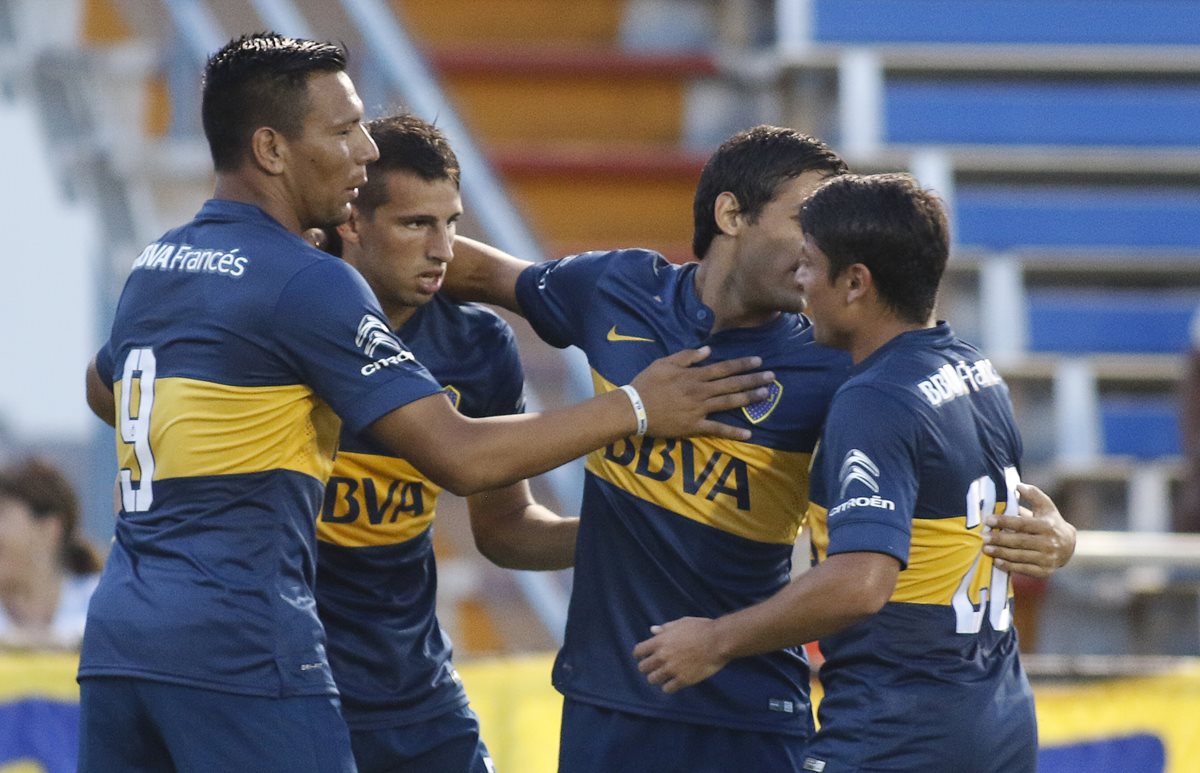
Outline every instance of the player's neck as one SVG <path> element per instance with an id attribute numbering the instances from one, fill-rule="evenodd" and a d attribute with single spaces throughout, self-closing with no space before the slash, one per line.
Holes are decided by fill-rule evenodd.
<path id="1" fill-rule="evenodd" d="M 737 281 L 737 274 L 730 269 L 729 262 L 721 260 L 718 256 L 711 255 L 700 263 L 694 278 L 696 292 L 701 301 L 713 311 L 713 320 L 711 332 L 715 333 L 725 329 L 758 327 L 766 324 L 780 316 L 777 310 L 761 309 L 750 304 Z"/>
<path id="2" fill-rule="evenodd" d="M 876 351 L 900 335 L 909 332 L 933 327 L 936 323 L 931 319 L 925 323 L 916 323 L 898 318 L 889 314 L 881 314 L 869 323 L 861 326 L 851 336 L 847 348 L 854 364 L 860 363 Z"/>
<path id="3" fill-rule="evenodd" d="M 303 229 L 293 203 L 271 184 L 262 185 L 256 178 L 236 172 L 227 173 L 217 172 L 214 198 L 250 204 L 259 207 L 289 231 L 300 235 Z"/>
<path id="4" fill-rule="evenodd" d="M 419 307 L 413 306 L 394 304 L 383 304 L 383 308 L 392 330 L 397 330 L 415 315 Z"/>

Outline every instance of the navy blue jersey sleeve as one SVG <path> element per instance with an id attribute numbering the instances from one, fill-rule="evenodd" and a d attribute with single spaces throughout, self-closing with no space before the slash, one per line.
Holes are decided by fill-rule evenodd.
<path id="1" fill-rule="evenodd" d="M 306 383 L 335 410 L 350 431 L 359 432 L 383 415 L 412 401 L 441 391 L 441 387 L 392 331 L 365 281 L 353 268 L 339 260 L 323 260 L 297 273 L 281 293 L 272 322 L 282 347 Z"/>
<path id="2" fill-rule="evenodd" d="M 111 389 L 116 380 L 115 367 L 115 362 L 112 353 L 110 341 L 106 341 L 97 353 L 95 357 L 96 368 L 98 373 L 105 385 Z"/>
<path id="3" fill-rule="evenodd" d="M 593 295 L 613 253 L 607 252 L 589 252 L 529 266 L 520 274 L 517 284 L 517 299 L 523 314 L 538 335 L 549 344 L 558 348 L 570 346 L 582 338 L 584 319 L 592 305 Z"/>
<path id="4" fill-rule="evenodd" d="M 480 417 L 517 414 L 525 412 L 524 385 L 524 374 L 512 328 L 501 320 L 497 330 L 496 341 L 492 349 L 493 389 L 489 392 L 486 404 L 481 407 Z"/>
<path id="5" fill-rule="evenodd" d="M 876 388 L 865 385 L 843 389 L 834 397 L 822 442 L 823 473 L 830 486 L 828 497 L 829 555 L 852 552 L 878 552 L 893 556 L 907 566 L 920 467 L 918 417 L 911 408 Z"/>

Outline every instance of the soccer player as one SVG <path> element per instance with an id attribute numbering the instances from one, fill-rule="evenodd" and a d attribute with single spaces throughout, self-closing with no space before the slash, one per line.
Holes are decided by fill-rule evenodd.
<path id="1" fill-rule="evenodd" d="M 634 650 L 648 681 L 671 693 L 733 668 L 745 658 L 819 638 L 826 659 L 819 675 L 826 692 L 819 708 L 820 725 L 799 769 L 832 773 L 866 770 L 1015 772 L 1035 770 L 1037 737 L 1033 697 L 1018 655 L 1017 634 L 1012 625 L 1010 579 L 981 549 L 989 516 L 1018 514 L 1021 444 L 1006 386 L 989 359 L 933 318 L 936 293 L 949 253 L 947 224 L 940 200 L 905 175 L 843 176 L 824 184 L 805 204 L 800 218 L 806 235 L 799 274 L 817 341 L 848 352 L 855 364 L 850 378 L 836 393 L 813 465 L 810 515 L 817 564 L 768 600 L 713 620 L 690 618 L 655 627 L 656 635 Z"/>
<path id="2" fill-rule="evenodd" d="M 770 374 L 728 376 L 758 360 L 691 368 L 706 352 L 682 352 L 640 373 L 627 393 L 548 414 L 479 419 L 464 417 L 395 335 L 362 277 L 345 262 L 315 249 L 299 236 L 304 229 L 343 223 L 377 149 L 362 123 L 362 109 L 338 46 L 265 33 L 233 40 L 208 60 L 201 113 L 216 171 L 215 194 L 190 224 L 171 230 L 140 253 L 122 293 L 110 337 L 88 369 L 88 401 L 97 415 L 115 425 L 122 501 L 112 550 L 90 605 L 82 649 L 80 770 L 329 771 L 353 770 L 348 732 L 340 714 L 313 597 L 315 525 L 340 427 L 370 435 L 441 485 L 465 495 L 507 485 L 640 430 L 673 434 L 737 432 L 704 416 L 761 397 L 742 391 L 770 379 Z"/>
<path id="3" fill-rule="evenodd" d="M 452 664 L 450 644 L 435 616 L 436 572 L 431 533 L 440 488 L 369 436 L 344 430 L 318 524 L 318 613 L 326 629 L 330 662 L 360 773 L 485 773 L 490 769 L 487 751 L 479 736 L 479 725 Z M 369 122 L 368 129 L 379 149 L 379 159 L 368 166 L 368 180 L 327 250 L 338 252 L 364 275 L 394 330 L 442 385 L 458 410 L 469 417 L 522 413 L 524 377 L 510 326 L 486 307 L 457 303 L 438 292 L 448 263 L 452 260 L 455 230 L 462 213 L 458 161 L 440 130 L 413 115 L 400 115 Z M 467 500 L 473 533 L 480 551 L 498 565 L 519 569 L 561 569 L 572 565 L 578 519 L 561 517 L 534 502 L 526 480 L 472 496 Z"/>
<path id="4" fill-rule="evenodd" d="M 578 345 L 587 354 L 597 392 L 606 393 L 651 359 L 681 346 L 710 345 L 717 359 L 757 352 L 776 375 L 769 399 L 719 416 L 732 426 L 755 429 L 752 440 L 627 438 L 589 456 L 565 642 L 554 667 L 553 682 L 564 696 L 559 768 L 565 771 L 799 770 L 813 725 L 808 692 L 809 671 L 799 641 L 741 659 L 692 690 L 668 696 L 645 681 L 631 652 L 653 624 L 687 615 L 715 617 L 764 600 L 788 583 L 792 549 L 808 503 L 808 466 L 832 396 L 850 372 L 848 355 L 815 342 L 795 277 L 804 236 L 799 223 L 800 205 L 822 181 L 846 173 L 845 163 L 823 142 L 786 128 L 759 127 L 735 135 L 717 150 L 702 172 L 695 199 L 693 251 L 699 262 L 678 266 L 647 250 L 594 251 L 535 266 L 460 237 L 447 288 L 458 296 L 495 303 L 524 315 L 542 338 L 554 346 Z M 1023 524 L 1026 534 L 998 535 L 1003 556 L 1034 572 L 1046 573 L 1073 551 L 1073 530 L 1053 510 Z"/>

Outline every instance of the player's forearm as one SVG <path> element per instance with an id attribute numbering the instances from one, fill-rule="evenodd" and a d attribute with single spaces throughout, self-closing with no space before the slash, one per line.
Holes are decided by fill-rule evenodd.
<path id="1" fill-rule="evenodd" d="M 574 565 L 575 542 L 578 531 L 578 519 L 561 517 L 544 506 L 535 503 L 520 505 L 514 510 L 499 514 L 483 512 L 488 506 L 474 501 L 488 496 L 488 491 L 471 497 L 469 505 L 475 542 L 481 553 L 493 563 L 504 568 L 535 571 L 565 569 Z"/>
<path id="2" fill-rule="evenodd" d="M 576 405 L 537 414 L 527 414 L 476 420 L 475 429 L 462 454 L 455 454 L 472 493 L 510 484 L 542 473 L 634 433 L 637 427 L 636 416 L 624 392 L 611 392 Z"/>
<path id="3" fill-rule="evenodd" d="M 778 593 L 763 602 L 717 619 L 715 637 L 717 648 L 725 660 L 762 654 L 820 639 L 845 629 L 879 611 L 894 589 L 898 563 L 886 555 L 865 553 L 835 555 L 796 578 Z M 891 562 L 895 569 L 889 568 L 885 562 Z"/>
<path id="4" fill-rule="evenodd" d="M 624 392 L 611 392 L 579 404 L 543 413 L 473 419 L 461 417 L 439 396 L 422 399 L 389 414 L 372 426 L 373 433 L 392 450 L 410 460 L 429 479 L 461 497 L 509 485 L 544 472 L 635 432 L 638 420 Z"/>
<path id="5" fill-rule="evenodd" d="M 797 579 L 766 601 L 715 619 L 686 617 L 651 627 L 652 637 L 637 644 L 632 653 L 649 683 L 670 694 L 705 680 L 720 671 L 733 659 L 759 655 L 816 640 L 854 624 L 881 609 L 894 587 L 899 564 L 893 558 L 875 554 L 856 553 L 833 557 Z"/>
<path id="6" fill-rule="evenodd" d="M 745 373 L 761 364 L 756 356 L 698 366 L 709 354 L 708 348 L 682 351 L 655 361 L 635 377 L 629 390 L 614 390 L 576 405 L 540 414 L 470 419 L 461 416 L 441 394 L 430 395 L 391 411 L 370 426 L 371 433 L 390 450 L 406 458 L 432 481 L 456 494 L 464 496 L 511 484 L 536 475 L 639 431 L 663 438 L 704 434 L 741 441 L 750 437 L 747 429 L 722 423 L 707 417 L 763 399 L 767 395 L 762 386 L 774 377 L 770 371 Z"/>
<path id="7" fill-rule="evenodd" d="M 516 278 L 530 263 L 478 241 L 460 236 L 454 242 L 454 258 L 448 266 L 443 285 L 449 294 L 460 300 L 490 303 L 520 314 L 521 310 L 516 299 Z"/>

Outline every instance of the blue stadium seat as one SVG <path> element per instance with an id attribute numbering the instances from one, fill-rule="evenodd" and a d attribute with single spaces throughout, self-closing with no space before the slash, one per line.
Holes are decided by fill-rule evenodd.
<path id="1" fill-rule="evenodd" d="M 955 193 L 955 216 L 958 243 L 975 247 L 1004 250 L 1024 246 L 1035 247 L 1134 248 L 1200 250 L 1200 197 L 1194 189 L 1172 188 L 1115 188 L 1051 186 L 1020 186 L 964 184 Z"/>
<path id="2" fill-rule="evenodd" d="M 814 0 L 814 38 L 824 42 L 859 43 L 950 43 L 1184 45 L 1200 43 L 1200 4 L 1188 0 L 984 0 Z"/>
<path id="3" fill-rule="evenodd" d="M 1104 81 L 995 79 L 983 77 L 961 78 L 903 77 L 889 78 L 884 87 L 884 141 L 891 143 L 917 143 L 1167 147 L 1200 145 L 1200 84 L 1192 82 L 1108 80 Z"/>
<path id="4" fill-rule="evenodd" d="M 1189 330 L 1190 321 L 1200 303 L 1200 293 L 1144 290 L 1060 289 L 1034 289 L 1027 292 L 1028 310 L 1029 349 L 1036 352 L 1085 353 L 1143 353 L 1178 354 L 1187 351 L 1190 345 Z"/>
<path id="5" fill-rule="evenodd" d="M 1182 454 L 1182 443 L 1179 425 L 1179 406 L 1175 399 L 1156 397 L 1150 398 L 1115 397 L 1100 399 L 1101 427 L 1104 453 L 1112 455 L 1128 455 L 1144 459 Z"/>

